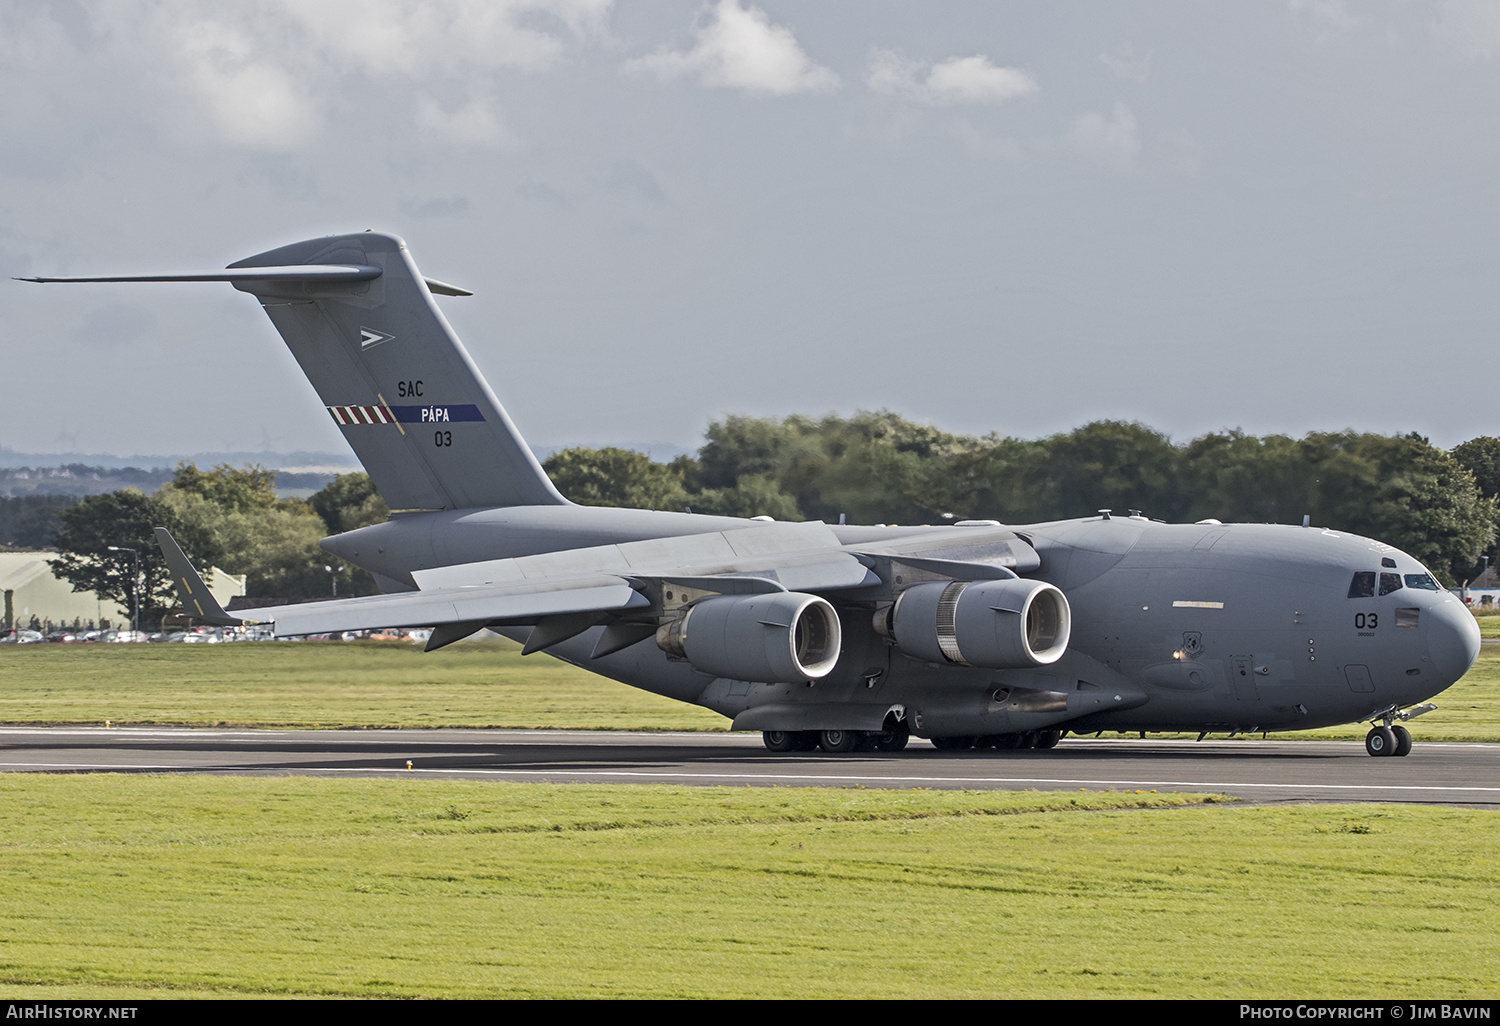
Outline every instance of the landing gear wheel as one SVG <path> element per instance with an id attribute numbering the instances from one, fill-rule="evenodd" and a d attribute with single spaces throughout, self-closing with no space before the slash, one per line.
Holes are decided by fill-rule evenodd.
<path id="1" fill-rule="evenodd" d="M 1044 730 L 1037 732 L 1037 737 L 1034 748 L 1043 750 L 1055 748 L 1061 740 L 1062 734 L 1062 730 Z"/>
<path id="2" fill-rule="evenodd" d="M 859 733 L 855 731 L 843 730 L 822 730 L 819 735 L 818 745 L 827 753 L 841 754 L 851 752 L 855 749 L 860 739 Z"/>
<path id="3" fill-rule="evenodd" d="M 1372 756 L 1389 756 L 1395 754 L 1397 743 L 1397 739 L 1391 728 L 1382 726 L 1373 728 L 1367 736 L 1365 744 L 1368 754 Z"/>
<path id="4" fill-rule="evenodd" d="M 1392 725 L 1391 730 L 1395 738 L 1395 747 L 1392 754 L 1397 757 L 1403 757 L 1409 754 L 1412 748 L 1412 738 L 1410 732 L 1402 725 Z"/>
<path id="5" fill-rule="evenodd" d="M 930 739 L 934 747 L 940 750 L 966 750 L 974 747 L 977 739 L 973 736 L 947 736 L 945 737 L 934 737 Z"/>
<path id="6" fill-rule="evenodd" d="M 810 752 L 816 750 L 818 746 L 820 735 L 818 731 L 799 731 L 794 733 L 795 740 L 794 751 Z"/>
<path id="7" fill-rule="evenodd" d="M 1019 733 L 993 735 L 993 747 L 998 750 L 1013 750 L 1028 747 L 1025 743 L 1025 735 Z"/>
<path id="8" fill-rule="evenodd" d="M 797 740 L 795 732 L 785 731 L 769 731 L 763 731 L 763 742 L 767 750 L 774 752 L 785 752 L 797 750 Z"/>
<path id="9" fill-rule="evenodd" d="M 874 745 L 877 750 L 883 752 L 898 752 L 906 749 L 910 736 L 909 731 L 903 726 L 893 730 L 884 731 L 873 734 Z"/>

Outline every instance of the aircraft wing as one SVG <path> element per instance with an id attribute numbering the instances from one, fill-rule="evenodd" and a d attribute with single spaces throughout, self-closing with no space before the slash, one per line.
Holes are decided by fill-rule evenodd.
<path id="1" fill-rule="evenodd" d="M 818 592 L 858 587 L 878 582 L 858 557 L 843 549 L 835 533 L 822 522 L 788 523 L 770 522 L 747 528 L 570 549 L 516 558 L 487 560 L 413 571 L 412 577 L 423 592 L 570 578 L 590 574 L 607 574 L 642 582 L 714 578 L 726 592 L 777 590 Z"/>
<path id="2" fill-rule="evenodd" d="M 959 539 L 944 528 L 942 555 L 918 543 L 912 553 L 852 551 L 822 522 L 768 523 L 740 529 L 571 549 L 514 558 L 479 561 L 412 571 L 418 591 L 260 608 L 232 616 L 220 610 L 168 532 L 157 529 L 184 609 L 207 624 L 270 623 L 278 637 L 394 627 L 434 627 L 430 650 L 492 625 L 534 626 L 527 651 L 544 649 L 596 625 L 609 627 L 600 652 L 642 640 L 656 629 L 656 615 L 708 596 L 794 592 L 819 594 L 877 587 L 895 575 L 890 564 L 899 563 L 907 576 L 983 578 L 1014 576 L 1013 534 L 1002 532 L 982 546 L 978 533 Z M 982 553 L 989 563 L 973 562 Z"/>
<path id="3" fill-rule="evenodd" d="M 166 529 L 156 529 L 184 610 L 206 624 L 271 624 L 277 637 L 394 627 L 438 627 L 431 649 L 493 624 L 537 625 L 539 632 L 527 648 L 534 651 L 625 613 L 646 612 L 659 603 L 663 585 L 672 584 L 702 593 L 737 594 L 792 590 L 825 591 L 865 586 L 879 581 L 857 557 L 842 550 L 826 524 L 768 524 L 741 530 L 567 550 L 513 559 L 491 560 L 415 571 L 419 591 L 259 608 L 232 615 L 223 611 L 208 593 L 199 576 Z"/>
<path id="4" fill-rule="evenodd" d="M 245 610 L 240 620 L 245 623 L 271 623 L 278 637 L 391 627 L 425 627 L 449 624 L 476 624 L 474 631 L 494 621 L 525 623 L 566 614 L 622 612 L 650 606 L 649 600 L 624 579 L 604 574 L 588 578 L 510 585 L 440 590 L 324 601 Z"/>

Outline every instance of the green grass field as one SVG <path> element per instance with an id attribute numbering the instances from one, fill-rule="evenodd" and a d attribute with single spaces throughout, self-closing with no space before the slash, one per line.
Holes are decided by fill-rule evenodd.
<path id="1" fill-rule="evenodd" d="M 429 655 L 406 643 L 340 643 L 197 645 L 9 645 L 0 651 L 0 722 L 245 726 L 306 727 L 478 727 L 726 731 L 730 722 L 718 714 L 634 689 L 540 655 L 520 657 L 518 645 L 498 640 L 454 645 Z M 1500 646 L 1485 646 L 1472 672 L 1435 700 L 1440 709 L 1409 723 L 1417 740 L 1500 741 Z M 1357 725 L 1275 736 L 1362 739 L 1367 728 Z"/>
<path id="2" fill-rule="evenodd" d="M 325 642 L 206 645 L 34 645 L 7 647 L 0 655 L 0 723 L 98 723 L 302 727 L 524 727 L 589 729 L 726 730 L 730 722 L 716 713 L 634 689 L 539 654 L 523 658 L 518 645 L 499 639 L 452 645 L 430 655 L 411 643 Z"/>
<path id="3" fill-rule="evenodd" d="M 1500 816 L 1469 810 L 1380 807 L 1252 808 L 1199 804 L 1185 795 L 628 787 L 420 781 L 25 774 L 0 777 L 0 986 L 7 999 L 224 996 L 633 997 L 1375 997 L 1488 998 L 1500 995 L 1500 891 L 1492 861 L 1500 845 Z"/>
<path id="4" fill-rule="evenodd" d="M 1387 993 L 1397 968 L 1403 997 L 1493 998 L 1500 994 L 1500 886 L 1492 869 L 1500 825 L 1494 813 L 1410 807 L 1246 808 L 1182 795 L 636 787 L 390 780 L 11 774 L 0 776 L 0 987 L 8 999 L 224 996 L 519 997 L 1368 997 Z M 478 642 L 427 655 L 408 645 L 349 643 L 206 646 L 21 646 L 0 653 L 0 721 L 349 727 L 476 726 L 724 730 L 727 720 L 495 642 Z M 1440 711 L 1412 722 L 1416 736 L 1500 740 L 1500 652 L 1486 648 L 1472 673 L 1438 700 Z"/>

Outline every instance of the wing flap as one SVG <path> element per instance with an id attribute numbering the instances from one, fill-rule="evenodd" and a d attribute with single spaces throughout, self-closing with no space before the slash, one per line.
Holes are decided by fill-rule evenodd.
<path id="1" fill-rule="evenodd" d="M 595 578 L 587 581 L 561 582 L 519 588 L 502 587 L 406 593 L 245 610 L 245 623 L 272 623 L 277 637 L 384 628 L 407 628 L 500 621 L 533 622 L 544 617 L 591 612 L 617 612 L 649 606 L 649 602 L 627 582 L 618 578 Z"/>

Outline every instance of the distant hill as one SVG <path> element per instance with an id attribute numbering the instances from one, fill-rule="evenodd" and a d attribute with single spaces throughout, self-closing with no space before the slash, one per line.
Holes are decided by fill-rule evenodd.
<path id="1" fill-rule="evenodd" d="M 360 468 L 352 453 L 246 451 L 121 455 L 98 453 L 26 453 L 0 446 L 0 468 L 83 466 L 120 470 L 130 468 L 173 468 L 180 462 L 191 462 L 203 469 L 225 463 L 238 467 L 248 464 L 257 464 L 281 470 L 334 473 L 347 473 Z"/>
<path id="2" fill-rule="evenodd" d="M 0 498 L 48 495 L 82 497 L 132 487 L 150 493 L 171 479 L 176 464 L 189 461 L 204 470 L 224 463 L 239 468 L 253 463 L 277 470 L 277 492 L 282 497 L 306 497 L 324 487 L 336 475 L 362 470 L 352 453 L 302 452 L 211 452 L 124 456 L 94 453 L 24 453 L 0 446 Z M 665 443 L 619 443 L 615 447 L 644 452 L 660 463 L 691 451 Z M 540 462 L 564 446 L 532 447 Z"/>

